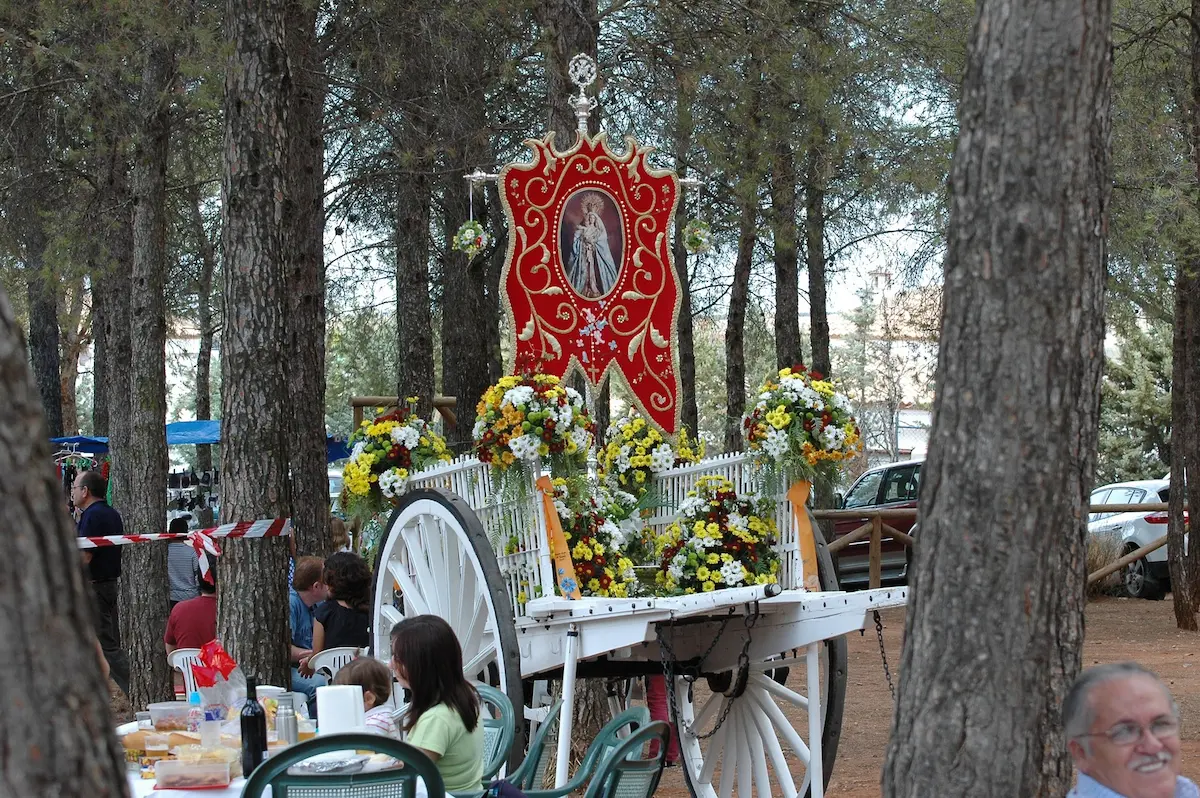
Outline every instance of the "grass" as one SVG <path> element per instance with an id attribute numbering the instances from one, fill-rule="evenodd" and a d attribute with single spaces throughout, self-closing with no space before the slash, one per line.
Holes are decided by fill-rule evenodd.
<path id="1" fill-rule="evenodd" d="M 1088 575 L 1095 572 L 1119 559 L 1122 555 L 1122 547 L 1120 539 L 1114 535 L 1089 535 L 1086 540 L 1086 568 Z M 1121 589 L 1121 572 L 1117 571 L 1107 577 L 1087 586 L 1086 594 L 1089 599 L 1104 595 L 1118 594 Z"/>

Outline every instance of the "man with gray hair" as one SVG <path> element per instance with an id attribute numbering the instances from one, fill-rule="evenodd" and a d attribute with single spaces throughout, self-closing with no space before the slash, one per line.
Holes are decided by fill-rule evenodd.
<path id="1" fill-rule="evenodd" d="M 1063 703 L 1063 722 L 1069 750 L 1079 774 L 1077 785 L 1067 798 L 1200 798 L 1200 791 L 1194 783 L 1178 774 L 1180 749 L 1178 709 L 1165 684 L 1152 671 L 1132 662 L 1101 665 L 1084 670 L 1069 691 Z"/>

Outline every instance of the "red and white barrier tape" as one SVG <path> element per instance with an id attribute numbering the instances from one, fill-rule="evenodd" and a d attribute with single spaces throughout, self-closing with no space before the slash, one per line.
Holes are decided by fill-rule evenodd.
<path id="1" fill-rule="evenodd" d="M 259 538 L 291 535 L 291 518 L 278 518 L 225 524 L 204 530 L 196 530 L 183 534 L 161 533 L 142 535 L 130 535 L 95 537 L 77 537 L 79 549 L 86 549 L 158 541 L 187 541 L 200 550 L 206 548 L 203 538 Z"/>

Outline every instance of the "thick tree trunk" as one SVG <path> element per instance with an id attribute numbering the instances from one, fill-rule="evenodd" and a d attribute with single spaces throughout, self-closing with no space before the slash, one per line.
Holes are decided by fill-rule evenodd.
<path id="1" fill-rule="evenodd" d="M 550 0 L 534 6 L 535 19 L 541 28 L 546 51 L 546 68 L 548 115 L 548 130 L 555 132 L 557 145 L 560 150 L 568 149 L 574 144 L 577 125 L 570 99 L 577 91 L 569 79 L 568 66 L 570 59 L 581 53 L 596 58 L 598 51 L 599 23 L 597 0 Z M 599 115 L 593 112 L 589 131 L 593 134 L 599 130 Z M 599 85 L 592 85 L 592 96 L 598 94 Z"/>
<path id="2" fill-rule="evenodd" d="M 0 750 L 4 751 L 4 767 L 0 769 L 0 794 L 15 796 L 91 796 L 116 798 L 127 794 L 124 755 L 112 732 L 113 725 L 90 608 L 91 599 L 81 569 L 72 526 L 63 511 L 62 488 L 48 467 L 50 455 L 40 399 L 33 387 L 24 344 L 7 297 L 0 290 L 0 406 L 6 409 L 0 420 L 0 501 L 5 510 L 6 556 L 0 559 L 0 639 L 5 641 L 7 677 L 0 681 L 0 703 L 4 708 L 4 721 L 0 725 Z"/>
<path id="3" fill-rule="evenodd" d="M 56 290 L 43 262 L 47 238 L 40 218 L 36 221 L 30 220 L 31 227 L 25 233 L 25 267 L 28 271 L 26 283 L 30 332 L 29 342 L 30 358 L 37 386 L 42 400 L 50 435 L 55 438 L 63 435 L 62 396 L 60 378 L 60 334 L 57 315 Z"/>
<path id="4" fill-rule="evenodd" d="M 403 403 L 406 397 L 415 396 L 420 416 L 430 417 L 435 389 L 434 343 L 431 307 L 429 259 L 430 253 L 430 210 L 432 199 L 432 166 L 423 153 L 429 142 L 429 119 L 418 111 L 413 120 L 412 146 L 405 151 L 403 173 L 398 179 L 395 235 L 398 354 L 397 395 Z M 468 423 L 473 420 L 473 406 L 461 405 L 459 411 Z"/>
<path id="5" fill-rule="evenodd" d="M 738 228 L 738 247 L 728 308 L 725 341 L 725 375 L 726 395 L 725 452 L 741 451 L 743 443 L 742 420 L 746 402 L 745 337 L 745 323 L 752 262 L 756 236 L 756 224 L 757 212 L 755 198 L 756 191 L 751 189 L 748 196 L 742 197 Z"/>
<path id="6" fill-rule="evenodd" d="M 688 255 L 684 242 L 683 228 L 690 216 L 688 209 L 689 197 L 686 190 L 681 186 L 672 246 L 674 265 L 680 285 L 680 306 L 677 321 L 676 343 L 681 384 L 681 422 L 693 436 L 699 432 L 698 405 L 696 394 L 696 369 Z M 677 176 L 686 178 L 688 157 L 694 131 L 692 108 L 694 93 L 686 89 L 682 81 L 676 80 L 676 121 L 673 140 L 674 158 Z"/>
<path id="7" fill-rule="evenodd" d="M 799 261 L 796 217 L 797 209 L 796 185 L 797 181 L 795 155 L 790 141 L 783 139 L 777 143 L 775 164 L 771 180 L 773 251 L 775 282 L 775 318 L 774 322 L 776 361 L 779 368 L 803 363 L 799 322 Z"/>
<path id="8" fill-rule="evenodd" d="M 226 5 L 225 35 L 229 45 L 225 88 L 222 193 L 224 301 L 225 309 L 222 333 L 222 485 L 221 522 L 289 516 L 287 414 L 320 410 L 293 406 L 287 400 L 284 365 L 285 319 L 288 303 L 284 271 L 282 200 L 286 185 L 283 175 L 289 79 L 284 27 L 284 0 L 271 0 L 253 6 L 232 0 Z M 288 542 L 279 538 L 224 541 L 219 566 L 218 637 L 247 674 L 264 683 L 287 685 L 290 675 L 286 630 L 289 622 L 287 598 Z"/>
<path id="9" fill-rule="evenodd" d="M 166 413 L 165 347 L 166 343 L 166 185 L 170 139 L 170 96 L 176 62 L 171 47 L 163 41 L 152 46 L 143 72 L 139 140 L 135 154 L 133 184 L 134 207 L 132 289 L 130 299 L 131 348 L 130 373 L 130 443 L 126 460 L 130 491 L 124 514 L 127 531 L 133 534 L 165 532 L 168 460 L 165 431 Z M 169 611 L 167 572 L 167 545 L 142 545 L 129 547 L 123 554 L 120 613 L 122 642 L 130 662 L 130 703 L 139 708 L 150 702 L 173 700 L 173 680 L 163 653 L 163 636 Z"/>
<path id="10" fill-rule="evenodd" d="M 109 126 L 99 135 L 96 150 L 96 212 L 92 219 L 91 234 L 92 238 L 89 274 L 92 299 L 92 329 L 95 342 L 93 354 L 93 435 L 109 436 L 109 376 L 112 365 L 110 347 L 119 342 L 110 343 L 111 329 L 114 319 L 114 274 L 129 275 L 131 251 L 131 231 L 125 171 L 127 167 L 123 147 Z"/>
<path id="11" fill-rule="evenodd" d="M 922 489 L 921 544 L 916 550 L 897 702 L 883 778 L 884 796 L 1064 796 L 1073 772 L 1061 734 L 1060 701 L 1080 668 L 1083 627 L 1086 504 L 1093 484 L 1104 334 L 1103 299 L 1109 193 L 1110 2 L 1046 3 L 1035 0 L 983 0 L 977 12 L 959 114 L 961 130 L 950 178 L 951 205 L 934 423 Z"/>
<path id="12" fill-rule="evenodd" d="M 212 418 L 211 379 L 212 354 L 215 328 L 212 307 L 212 294 L 214 277 L 216 270 L 216 255 L 214 246 L 205 226 L 201 207 L 202 199 L 199 182 L 190 152 L 185 152 L 184 159 L 187 165 L 188 183 L 188 222 L 192 238 L 199 257 L 199 272 L 197 276 L 197 309 L 198 351 L 196 363 L 195 396 L 194 414 L 197 420 L 207 420 Z M 212 445 L 198 445 L 196 449 L 198 471 L 208 471 L 213 469 Z"/>
<path id="13" fill-rule="evenodd" d="M 326 324 L 324 255 L 323 148 L 324 63 L 316 39 L 316 4 L 305 0 L 288 0 L 286 22 L 291 80 L 287 127 L 286 191 L 284 202 L 285 245 L 289 310 L 286 321 L 289 344 L 286 360 L 288 392 L 299 412 L 290 413 L 289 451 L 292 480 L 292 513 L 297 554 L 332 554 L 325 423 L 325 328 Z"/>
<path id="14" fill-rule="evenodd" d="M 804 189 L 805 211 L 805 248 L 809 287 L 810 321 L 810 337 L 813 369 L 826 376 L 831 374 L 830 337 L 826 291 L 825 214 L 825 190 L 823 160 L 818 149 L 814 149 L 809 156 Z"/>

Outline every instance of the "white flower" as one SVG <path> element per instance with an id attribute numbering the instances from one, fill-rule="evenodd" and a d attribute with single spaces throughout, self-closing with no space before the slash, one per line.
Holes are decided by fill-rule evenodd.
<path id="1" fill-rule="evenodd" d="M 480 440 L 487 429 L 486 421 L 482 418 L 478 418 L 475 423 L 472 433 L 474 440 Z"/>
<path id="2" fill-rule="evenodd" d="M 727 524 L 731 531 L 735 530 L 744 532 L 748 531 L 748 525 L 746 519 L 738 513 L 733 512 L 728 515 Z"/>
<path id="3" fill-rule="evenodd" d="M 568 521 L 574 519 L 574 513 L 567 505 L 564 500 L 556 496 L 554 500 L 555 508 L 561 520 Z"/>
<path id="4" fill-rule="evenodd" d="M 397 469 L 393 468 L 379 475 L 378 483 L 384 496 L 388 498 L 394 498 L 400 496 L 404 491 L 408 482 L 408 477 L 401 477 Z"/>
<path id="5" fill-rule="evenodd" d="M 590 433 L 584 427 L 576 427 L 571 430 L 570 437 L 575 443 L 578 449 L 586 451 L 589 447 L 590 437 Z"/>
<path id="6" fill-rule="evenodd" d="M 836 451 L 841 449 L 845 439 L 845 433 L 841 428 L 831 424 L 823 428 L 820 436 L 820 440 L 825 449 L 831 451 Z"/>
<path id="7" fill-rule="evenodd" d="M 501 404 L 507 403 L 515 407 L 521 407 L 532 401 L 534 394 L 534 390 L 531 386 L 519 385 L 506 391 Z"/>
<path id="8" fill-rule="evenodd" d="M 419 443 L 420 435 L 419 431 L 411 426 L 406 425 L 394 427 L 391 432 L 391 437 L 393 441 L 411 451 L 417 448 Z"/>
<path id="9" fill-rule="evenodd" d="M 763 447 L 768 454 L 774 459 L 779 460 L 786 454 L 789 444 L 788 436 L 784 432 L 769 426 L 767 429 L 767 435 L 766 439 L 763 443 Z"/>
<path id="10" fill-rule="evenodd" d="M 730 586 L 736 586 L 742 583 L 745 578 L 745 568 L 740 562 L 734 561 L 723 564 L 720 571 L 724 583 Z"/>
<path id="11" fill-rule="evenodd" d="M 517 459 L 524 460 L 532 460 L 538 457 L 538 451 L 541 443 L 540 439 L 533 435 L 529 434 L 525 434 L 510 440 L 509 446 L 513 454 Z"/>
<path id="12" fill-rule="evenodd" d="M 687 496 L 680 504 L 678 510 L 680 516 L 685 518 L 690 517 L 697 513 L 704 508 L 706 502 L 697 496 Z"/>
<path id="13" fill-rule="evenodd" d="M 583 408 L 583 396 L 577 391 L 570 387 L 566 387 L 565 391 L 569 404 L 577 408 Z"/>
<path id="14" fill-rule="evenodd" d="M 351 452 L 350 458 L 352 461 L 357 459 L 364 453 L 366 446 L 366 441 L 359 441 L 354 446 Z"/>
<path id="15" fill-rule="evenodd" d="M 673 578 L 677 580 L 681 578 L 683 574 L 684 567 L 687 561 L 686 555 L 682 551 L 674 556 L 667 570 Z"/>
<path id="16" fill-rule="evenodd" d="M 650 467 L 652 471 L 658 472 L 667 470 L 673 467 L 674 463 L 675 455 L 670 444 L 663 443 L 654 448 L 651 454 L 651 463 Z"/>
<path id="17" fill-rule="evenodd" d="M 607 533 L 610 537 L 613 546 L 617 548 L 622 548 L 625 542 L 625 531 L 615 523 L 606 519 L 602 524 L 600 528 L 600 533 L 603 534 Z"/>

